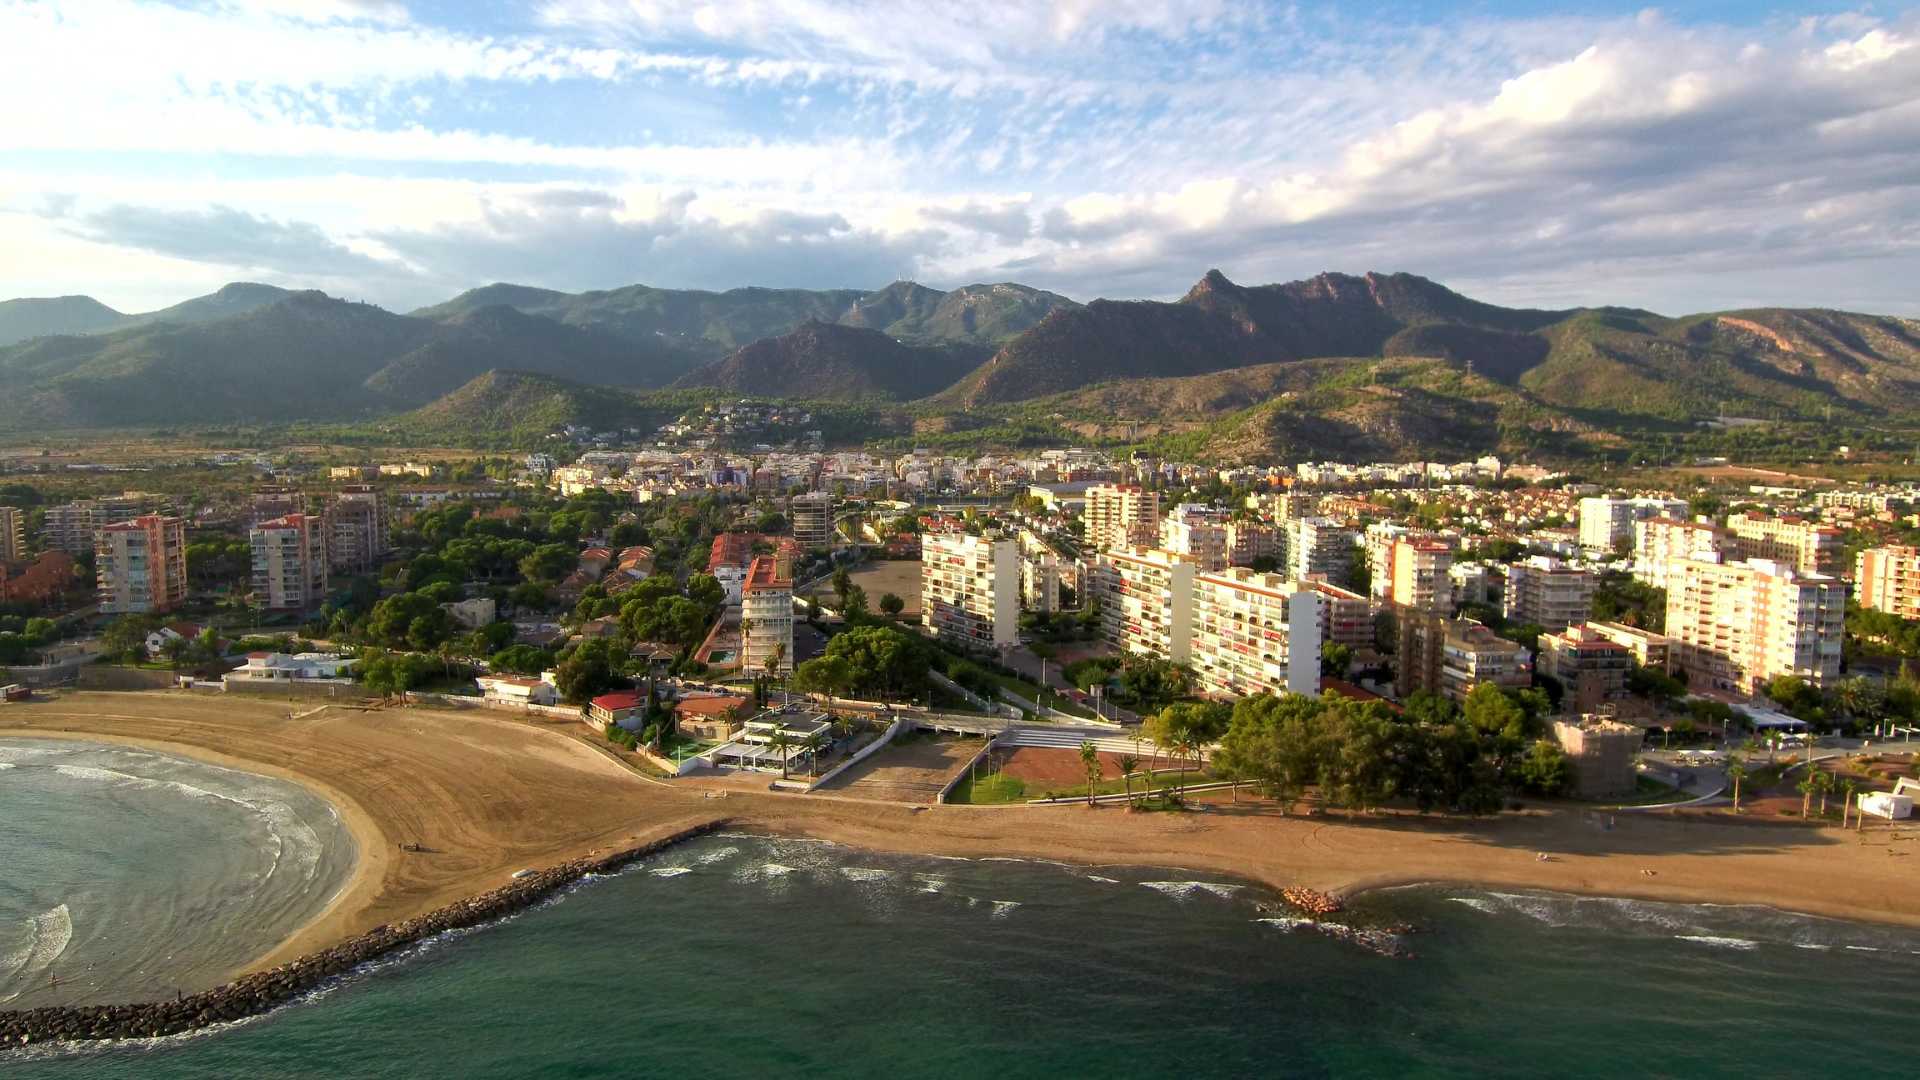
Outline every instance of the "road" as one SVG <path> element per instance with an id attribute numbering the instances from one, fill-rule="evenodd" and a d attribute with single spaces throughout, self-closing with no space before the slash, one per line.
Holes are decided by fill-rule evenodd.
<path id="1" fill-rule="evenodd" d="M 1062 694 L 1077 689 L 1061 675 L 1061 665 L 1036 657 L 1026 645 L 1018 645 L 1004 654 L 1004 662 L 1026 679 L 1040 683 L 1044 664 L 1046 687 Z M 1099 711 L 1106 719 L 1131 726 L 1141 723 L 1140 715 L 1108 701 L 1103 701 Z"/>

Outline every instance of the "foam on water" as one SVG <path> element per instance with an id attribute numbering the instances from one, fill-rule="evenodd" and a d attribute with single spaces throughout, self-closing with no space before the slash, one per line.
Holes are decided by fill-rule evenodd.
<path id="1" fill-rule="evenodd" d="M 656 867 L 648 870 L 649 874 L 656 877 L 667 878 L 676 877 L 692 873 L 691 867 Z"/>
<path id="2" fill-rule="evenodd" d="M 1745 950 L 1752 950 L 1758 948 L 1759 942 L 1748 939 L 1710 935 L 1673 935 L 1677 939 L 1715 947 Z"/>
<path id="3" fill-rule="evenodd" d="M 858 867 L 839 867 L 839 873 L 847 879 L 859 882 L 884 882 L 894 877 L 894 872 L 886 869 Z"/>
<path id="4" fill-rule="evenodd" d="M 1229 898 L 1242 889 L 1242 885 L 1197 881 L 1144 881 L 1141 885 L 1183 900 L 1197 892 L 1203 892 L 1222 898 Z"/>

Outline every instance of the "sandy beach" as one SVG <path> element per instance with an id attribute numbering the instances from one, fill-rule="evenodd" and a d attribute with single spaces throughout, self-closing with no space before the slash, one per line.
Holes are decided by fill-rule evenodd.
<path id="1" fill-rule="evenodd" d="M 1617 813 L 1565 809 L 1509 814 L 1487 821 L 1390 815 L 1349 821 L 1342 817 L 1282 817 L 1270 804 L 1244 796 L 1193 814 L 1139 813 L 1080 805 L 927 808 L 825 795 L 774 795 L 738 781 L 655 781 L 637 774 L 564 725 L 528 722 L 503 714 L 418 708 L 373 709 L 166 692 L 70 694 L 0 710 L 0 734 L 130 742 L 301 782 L 334 803 L 357 840 L 361 857 L 353 877 L 325 913 L 249 968 L 273 964 L 502 884 L 517 870 L 632 845 L 722 816 L 766 832 L 815 837 L 876 850 L 956 856 L 1019 856 L 1081 863 L 1182 867 L 1340 893 L 1413 881 L 1456 882 L 1687 902 L 1748 903 L 1843 918 L 1920 925 L 1911 858 L 1920 830 L 1869 828 L 1865 833 L 1722 815 Z"/>

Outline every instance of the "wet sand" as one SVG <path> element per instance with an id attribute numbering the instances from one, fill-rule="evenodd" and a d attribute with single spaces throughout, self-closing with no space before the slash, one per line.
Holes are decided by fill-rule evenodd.
<path id="1" fill-rule="evenodd" d="M 1338 893 L 1425 880 L 1688 902 L 1753 903 L 1835 917 L 1920 925 L 1910 853 L 1920 853 L 1920 830 L 1871 827 L 1863 833 L 1721 814 L 1614 814 L 1559 808 L 1477 820 L 1392 814 L 1366 818 L 1282 816 L 1265 801 L 1222 797 L 1195 813 L 1131 813 L 1118 806 L 917 807 L 829 795 L 775 795 L 743 780 L 662 782 L 638 775 L 592 742 L 581 725 L 532 723 L 505 714 L 418 708 L 362 709 L 335 705 L 293 720 L 317 704 L 159 692 L 77 693 L 0 710 L 0 734 L 121 740 L 302 782 L 336 805 L 361 849 L 354 877 L 326 912 L 250 968 L 271 965 L 501 885 L 517 870 L 629 846 L 723 816 L 768 833 L 806 835 L 876 850 L 952 856 L 1019 856 L 1079 863 L 1183 867 Z"/>

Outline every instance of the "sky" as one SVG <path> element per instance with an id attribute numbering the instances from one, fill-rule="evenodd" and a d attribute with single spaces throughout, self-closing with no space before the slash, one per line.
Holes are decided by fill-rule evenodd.
<path id="1" fill-rule="evenodd" d="M 534 0 L 516 4 L 390 0 L 0 0 L 0 297 L 88 294 L 124 311 L 150 310 L 242 279 L 315 289 L 404 311 L 497 280 L 575 291 L 633 284 L 716 289 L 747 286 L 875 288 L 904 277 L 937 287 L 1012 280 L 1084 298 L 1176 298 L 1212 267 L 1245 284 L 1292 280 L 1329 270 L 1419 273 L 1491 302 L 1540 306 L 1621 303 L 1673 314 L 1759 305 L 1825 306 L 1920 317 L 1920 8 L 1910 5 L 1772 7 L 1720 2 L 1663 10 L 1597 2 L 1559 9 L 1536 3 L 1261 4 L 1252 0 Z"/>

